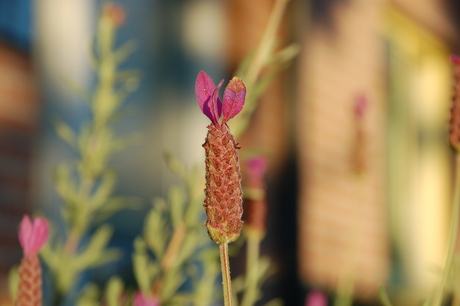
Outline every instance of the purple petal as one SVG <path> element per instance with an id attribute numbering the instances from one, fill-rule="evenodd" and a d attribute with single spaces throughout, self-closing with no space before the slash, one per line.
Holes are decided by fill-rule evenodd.
<path id="1" fill-rule="evenodd" d="M 22 248 L 25 249 L 28 244 L 32 231 L 32 223 L 29 216 L 28 215 L 24 215 L 24 216 L 20 223 L 19 234 L 19 241 Z"/>
<path id="2" fill-rule="evenodd" d="M 204 109 L 209 109 L 210 111 L 211 116 L 212 117 L 208 116 L 214 124 L 215 124 L 219 125 L 218 121 L 221 116 L 222 112 L 222 104 L 219 98 L 219 90 L 222 85 L 224 80 L 221 80 L 219 84 L 215 88 L 212 94 L 211 98 L 207 104 L 205 104 Z"/>
<path id="3" fill-rule="evenodd" d="M 195 87 L 196 96 L 198 104 L 202 111 L 213 123 L 217 123 L 220 117 L 222 105 L 218 96 L 218 90 L 220 86 L 215 86 L 212 80 L 204 71 L 200 71 L 197 77 Z M 215 93 L 217 88 L 217 94 Z M 213 97 L 216 95 L 218 97 Z"/>
<path id="4" fill-rule="evenodd" d="M 229 83 L 226 88 L 224 93 L 223 104 L 223 123 L 227 122 L 228 120 L 232 118 L 236 115 L 242 110 L 245 100 L 246 92 L 246 88 L 242 81 L 238 78 L 234 77 Z"/>

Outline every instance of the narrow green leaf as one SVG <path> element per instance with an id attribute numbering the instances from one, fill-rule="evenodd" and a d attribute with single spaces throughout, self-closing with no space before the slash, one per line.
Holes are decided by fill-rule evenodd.
<path id="1" fill-rule="evenodd" d="M 178 227 L 183 221 L 185 201 L 185 194 L 183 190 L 183 189 L 178 186 L 175 185 L 170 187 L 169 193 L 169 197 L 170 209 L 171 218 L 174 228 Z"/>
<path id="2" fill-rule="evenodd" d="M 8 284 L 9 294 L 12 300 L 15 301 L 17 297 L 19 281 L 19 270 L 18 266 L 14 266 L 9 270 L 8 277 Z"/>
<path id="3" fill-rule="evenodd" d="M 56 116 L 55 116 L 51 118 L 51 121 L 55 129 L 58 136 L 73 148 L 76 149 L 78 141 L 75 132 L 71 129 L 72 128 L 68 125 L 58 117 Z"/>
<path id="4" fill-rule="evenodd" d="M 95 306 L 100 305 L 100 303 L 99 299 L 100 293 L 98 288 L 96 284 L 90 283 L 83 288 L 82 296 L 78 299 L 77 304 L 77 306 Z"/>
<path id="5" fill-rule="evenodd" d="M 151 287 L 151 279 L 148 267 L 148 263 L 149 259 L 146 250 L 146 246 L 144 241 L 141 237 L 137 237 L 134 242 L 134 252 L 132 256 L 134 273 L 137 282 L 139 287 L 142 292 L 148 292 Z"/>
<path id="6" fill-rule="evenodd" d="M 165 207 L 166 205 L 163 199 L 157 197 L 154 201 L 154 207 L 150 211 L 147 216 L 145 220 L 144 232 L 144 236 L 147 244 L 152 251 L 157 257 L 161 258 L 164 254 L 166 246 L 166 241 L 169 240 L 170 234 L 167 229 L 166 225 L 167 221 L 165 217 Z"/>
<path id="7" fill-rule="evenodd" d="M 95 209 L 99 208 L 106 203 L 110 195 L 114 190 L 116 183 L 117 178 L 115 172 L 107 170 L 103 174 L 100 180 L 100 184 L 98 185 L 97 189 L 93 195 L 90 200 L 90 205 Z"/>
<path id="8" fill-rule="evenodd" d="M 185 167 L 182 162 L 170 153 L 165 151 L 164 156 L 164 157 L 168 166 L 181 180 L 186 181 L 187 181 L 187 172 Z"/>
<path id="9" fill-rule="evenodd" d="M 115 61 L 118 63 L 120 63 L 122 62 L 137 49 L 137 43 L 134 41 L 131 40 L 126 42 L 114 52 L 115 57 Z"/>
<path id="10" fill-rule="evenodd" d="M 121 306 L 120 299 L 123 293 L 123 289 L 124 287 L 123 282 L 120 277 L 114 276 L 109 279 L 105 292 L 105 300 L 107 304 L 107 306 Z"/>

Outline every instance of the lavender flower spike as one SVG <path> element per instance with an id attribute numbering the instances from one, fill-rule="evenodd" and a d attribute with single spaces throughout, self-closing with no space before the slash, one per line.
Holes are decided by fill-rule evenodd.
<path id="1" fill-rule="evenodd" d="M 198 104 L 203 112 L 212 122 L 208 127 L 208 132 L 204 145 L 206 160 L 206 196 L 204 205 L 207 217 L 206 226 L 210 237 L 215 243 L 222 244 L 232 242 L 238 238 L 243 224 L 241 218 L 243 213 L 241 179 L 241 174 L 237 150 L 239 147 L 229 129 L 227 122 L 241 111 L 245 100 L 246 89 L 242 81 L 236 77 L 231 80 L 225 90 L 223 105 L 220 101 L 218 93 L 222 80 L 217 87 L 205 72 L 201 71 L 198 75 L 195 87 Z"/>

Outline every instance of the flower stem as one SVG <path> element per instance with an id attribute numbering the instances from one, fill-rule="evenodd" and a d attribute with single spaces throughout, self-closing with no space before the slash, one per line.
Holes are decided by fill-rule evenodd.
<path id="1" fill-rule="evenodd" d="M 231 283 L 230 270 L 228 254 L 228 243 L 221 243 L 223 244 L 219 244 L 220 252 L 220 257 L 222 273 L 223 285 L 224 302 L 224 306 L 231 306 L 232 304 L 232 294 Z"/>
<path id="2" fill-rule="evenodd" d="M 448 248 L 445 266 L 443 272 L 440 285 L 436 290 L 430 305 L 437 306 L 441 305 L 445 288 L 446 286 L 447 280 L 451 271 L 455 250 L 458 232 L 458 227 L 460 208 L 460 153 L 456 153 L 455 158 L 455 169 L 454 194 L 452 206 L 451 220 L 449 237 Z"/>
<path id="3" fill-rule="evenodd" d="M 241 306 L 250 306 L 255 304 L 257 297 L 257 288 L 259 269 L 259 258 L 260 244 L 261 240 L 259 235 L 250 234 L 246 237 L 248 238 L 247 242 L 246 275 L 246 288 L 244 296 L 242 302 Z"/>

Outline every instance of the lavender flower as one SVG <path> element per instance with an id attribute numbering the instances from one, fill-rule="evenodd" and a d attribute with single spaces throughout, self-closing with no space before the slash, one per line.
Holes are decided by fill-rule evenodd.
<path id="1" fill-rule="evenodd" d="M 242 81 L 236 77 L 231 80 L 225 90 L 222 104 L 218 94 L 219 89 L 223 83 L 223 79 L 216 87 L 211 78 L 202 70 L 197 77 L 195 87 L 197 102 L 202 111 L 211 121 L 206 139 L 203 145 L 206 157 L 206 184 L 204 205 L 207 217 L 206 225 L 210 239 L 219 244 L 232 242 L 238 238 L 243 224 L 241 220 L 243 211 L 242 202 L 241 177 L 238 153 L 239 147 L 229 129 L 227 122 L 241 111 L 245 101 L 246 89 Z"/>
<path id="2" fill-rule="evenodd" d="M 40 250 L 48 239 L 49 233 L 49 225 L 47 220 L 39 217 L 35 218 L 32 222 L 29 216 L 25 215 L 20 223 L 19 236 L 19 240 L 24 252 L 24 256 L 20 264 L 19 271 L 19 285 L 16 305 L 20 306 L 25 305 L 31 305 L 38 306 L 42 304 L 42 293 L 41 286 L 42 282 L 41 275 L 41 266 L 37 255 Z"/>

